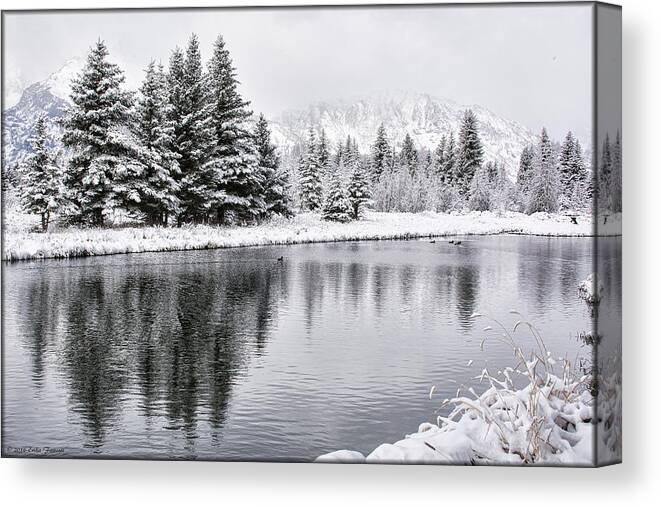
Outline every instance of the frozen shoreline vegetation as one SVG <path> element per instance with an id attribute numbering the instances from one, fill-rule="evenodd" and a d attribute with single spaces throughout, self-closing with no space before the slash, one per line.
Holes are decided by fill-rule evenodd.
<path id="1" fill-rule="evenodd" d="M 556 464 L 590 466 L 594 464 L 593 444 L 594 430 L 598 436 L 598 456 L 613 456 L 619 437 L 613 418 L 621 398 L 621 388 L 615 378 L 600 383 L 606 401 L 600 399 L 600 409 L 612 408 L 612 413 L 600 417 L 597 426 L 592 423 L 595 399 L 590 392 L 586 377 L 573 381 L 549 374 L 542 386 L 538 386 L 538 396 L 532 398 L 533 383 L 520 390 L 507 389 L 508 397 L 501 394 L 507 381 L 491 387 L 478 397 L 457 397 L 447 401 L 455 407 L 450 416 L 440 420 L 438 424 L 424 423 L 419 426 L 418 431 L 393 444 L 383 443 L 366 456 L 357 451 L 341 450 L 322 455 L 315 460 L 324 463 L 403 463 L 465 465 L 469 464 L 550 465 Z M 531 431 L 543 432 L 539 447 L 534 450 L 534 443 L 528 437 Z M 534 409 L 535 419 L 530 417 L 530 408 Z M 529 404 L 532 399 L 537 400 L 534 405 Z"/>
<path id="2" fill-rule="evenodd" d="M 589 236 L 593 234 L 592 219 L 589 215 L 579 217 L 574 225 L 567 216 L 543 213 L 529 215 L 515 212 L 473 212 L 465 214 L 421 213 L 384 213 L 367 211 L 362 220 L 345 223 L 323 221 L 318 214 L 304 213 L 291 218 L 277 217 L 257 225 L 248 227 L 191 225 L 179 228 L 173 227 L 72 228 L 43 233 L 30 232 L 24 215 L 10 213 L 4 217 L 5 232 L 2 259 L 8 261 L 53 258 L 68 258 L 127 253 L 227 248 L 244 246 L 281 245 L 320 242 L 389 239 L 409 239 L 433 236 L 516 234 L 551 236 Z M 620 235 L 620 215 L 609 218 L 610 228 L 601 231 L 605 234 Z"/>
<path id="3" fill-rule="evenodd" d="M 341 450 L 319 456 L 315 461 L 326 463 L 378 463 L 459 464 L 560 465 L 591 466 L 599 456 L 607 457 L 620 456 L 621 442 L 621 383 L 619 375 L 597 376 L 583 365 L 579 368 L 565 358 L 555 357 L 548 351 L 537 329 L 531 324 L 521 319 L 510 332 L 496 320 L 490 319 L 493 324 L 482 331 L 495 334 L 483 339 L 482 345 L 491 339 L 513 347 L 515 368 L 509 367 L 494 374 L 485 367 L 477 380 L 488 387 L 479 395 L 473 387 L 460 386 L 455 397 L 441 401 L 440 408 L 449 408 L 448 416 L 438 416 L 436 425 L 428 422 L 419 425 L 418 431 L 393 444 L 383 443 L 366 456 L 357 451 Z M 525 354 L 513 338 L 517 328 L 532 333 L 537 345 L 533 352 Z M 428 394 L 431 400 L 435 392 L 435 385 Z"/>

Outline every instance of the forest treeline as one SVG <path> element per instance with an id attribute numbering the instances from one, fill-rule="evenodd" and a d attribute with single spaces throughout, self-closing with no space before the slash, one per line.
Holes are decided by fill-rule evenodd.
<path id="1" fill-rule="evenodd" d="M 192 34 L 185 49 L 174 48 L 167 67 L 151 61 L 138 92 L 124 90 L 124 72 L 109 60 L 108 48 L 100 39 L 90 50 L 84 68 L 71 84 L 71 106 L 62 121 L 61 151 L 57 152 L 48 146 L 49 118 L 42 114 L 33 127 L 32 152 L 20 169 L 19 186 L 23 210 L 40 216 L 44 231 L 55 216 L 64 223 L 104 226 L 117 211 L 148 225 L 179 226 L 186 224 L 248 224 L 277 215 L 289 216 L 296 210 L 319 212 L 324 219 L 336 221 L 358 220 L 366 207 L 387 212 L 514 210 L 524 212 L 584 212 L 590 209 L 595 191 L 604 196 L 603 207 L 615 212 L 621 210 L 621 145 L 619 131 L 612 142 L 607 136 L 600 153 L 599 177 L 595 179 L 578 140 L 569 131 L 562 143 L 554 143 L 543 128 L 536 144 L 524 147 L 515 181 L 510 180 L 503 165 L 485 158 L 477 117 L 472 110 L 465 110 L 458 133 L 443 133 L 434 151 L 417 147 L 408 133 L 399 147 L 393 143 L 383 125 L 376 131 L 370 153 L 361 153 L 352 137 L 332 148 L 323 130 L 309 129 L 306 140 L 294 148 L 295 157 L 282 162 L 263 114 L 255 120 L 249 104 L 239 93 L 236 71 L 222 36 L 215 40 L 209 62 L 203 65 L 198 38 Z"/>

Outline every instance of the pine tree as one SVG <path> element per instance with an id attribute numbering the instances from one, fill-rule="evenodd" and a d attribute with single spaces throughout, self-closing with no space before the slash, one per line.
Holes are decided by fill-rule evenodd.
<path id="1" fill-rule="evenodd" d="M 322 129 L 319 136 L 317 147 L 317 158 L 322 175 L 323 174 L 327 174 L 330 168 L 330 153 L 328 145 L 328 141 L 324 129 Z"/>
<path id="2" fill-rule="evenodd" d="M 213 167 L 214 179 L 217 186 L 212 208 L 216 210 L 218 223 L 224 223 L 227 212 L 232 211 L 239 219 L 252 221 L 267 213 L 264 198 L 264 182 L 259 167 L 253 137 L 247 126 L 248 120 L 253 113 L 248 110 L 249 102 L 243 100 L 237 89 L 238 82 L 232 60 L 220 34 L 214 43 L 212 56 L 209 66 L 209 86 L 211 106 L 212 144 L 210 162 L 208 166 Z"/>
<path id="3" fill-rule="evenodd" d="M 348 189 L 348 197 L 351 210 L 351 218 L 356 220 L 360 218 L 363 208 L 369 201 L 369 184 L 366 172 L 362 164 L 358 163 L 354 165 L 350 178 Z"/>
<path id="4" fill-rule="evenodd" d="M 598 193 L 599 205 L 604 208 L 610 209 L 612 205 L 611 201 L 612 165 L 611 146 L 608 133 L 607 133 L 603 142 L 599 170 L 599 184 Z"/>
<path id="5" fill-rule="evenodd" d="M 179 211 L 179 201 L 178 197 L 179 185 L 175 179 L 179 173 L 178 154 L 174 151 L 175 135 L 174 123 L 170 117 L 171 107 L 168 98 L 167 82 L 162 67 L 157 67 L 153 61 L 148 65 L 136 107 L 136 134 L 141 146 L 139 159 L 143 167 L 141 180 L 136 184 L 140 199 L 138 207 L 147 217 L 148 223 L 167 225 L 169 216 L 175 216 Z"/>
<path id="6" fill-rule="evenodd" d="M 489 165 L 480 167 L 476 170 L 471 183 L 469 198 L 469 208 L 474 211 L 487 211 L 491 209 L 492 204 L 491 200 L 492 188 L 492 183 L 497 177 L 494 173 L 495 164 L 491 163 L 491 169 Z"/>
<path id="7" fill-rule="evenodd" d="M 63 144 L 72 152 L 65 182 L 76 219 L 88 221 L 95 225 L 103 225 L 105 214 L 118 207 L 129 208 L 140 199 L 133 185 L 140 179 L 140 165 L 136 163 L 137 149 L 134 140 L 127 134 L 131 118 L 132 97 L 129 93 L 121 89 L 124 78 L 123 73 L 118 66 L 108 61 L 108 50 L 100 39 L 91 49 L 84 68 L 79 76 L 73 80 L 71 87 L 72 106 L 63 122 Z"/>
<path id="8" fill-rule="evenodd" d="M 610 193 L 611 211 L 616 212 L 622 212 L 622 160 L 621 139 L 619 129 L 616 134 L 615 141 L 612 148 L 610 184 Z"/>
<path id="9" fill-rule="evenodd" d="M 322 212 L 322 219 L 330 221 L 347 222 L 351 220 L 351 206 L 345 191 L 339 172 L 337 172 L 332 179 L 329 191 L 324 201 Z"/>
<path id="10" fill-rule="evenodd" d="M 173 99 L 174 116 L 179 118 L 180 122 L 175 130 L 176 136 L 176 149 L 179 156 L 179 164 L 181 173 L 180 192 L 181 212 L 178 218 L 179 225 L 183 221 L 203 222 L 207 220 L 211 207 L 222 198 L 218 191 L 218 184 L 215 171 L 207 165 L 212 149 L 212 132 L 207 80 L 204 74 L 197 35 L 193 34 L 189 39 L 185 55 L 180 55 L 175 49 L 170 62 L 170 77 L 171 95 Z M 172 96 L 179 93 L 178 97 Z"/>
<path id="11" fill-rule="evenodd" d="M 545 127 L 541 134 L 537 153 L 535 159 L 534 173 L 530 187 L 530 193 L 527 208 L 527 213 L 544 212 L 555 213 L 558 208 L 558 180 L 557 167 L 554 158 L 553 148 Z"/>
<path id="12" fill-rule="evenodd" d="M 305 210 L 316 211 L 321 207 L 322 194 L 322 190 L 319 165 L 317 157 L 316 138 L 314 131 L 310 126 L 305 153 L 301 158 L 299 164 L 300 181 L 299 179 L 301 207 Z"/>
<path id="13" fill-rule="evenodd" d="M 438 179 L 442 182 L 446 182 L 446 176 L 443 171 L 445 166 L 446 158 L 446 150 L 447 138 L 445 134 L 440 137 L 439 142 L 434 151 L 433 166 L 434 172 Z"/>
<path id="14" fill-rule="evenodd" d="M 449 184 L 454 184 L 455 169 L 456 163 L 456 146 L 454 134 L 452 130 L 446 140 L 444 151 L 444 158 L 443 165 L 439 168 L 442 175 L 442 182 Z"/>
<path id="15" fill-rule="evenodd" d="M 577 165 L 576 154 L 576 141 L 570 130 L 566 136 L 560 149 L 559 161 L 558 162 L 560 185 L 560 194 L 562 202 L 568 204 L 574 193 L 574 188 L 581 176 L 579 172 L 581 168 Z"/>
<path id="16" fill-rule="evenodd" d="M 268 216 L 275 214 L 286 216 L 291 216 L 291 205 L 287 190 L 288 190 L 288 179 L 286 173 L 279 169 L 279 159 L 276 153 L 276 148 L 271 142 L 271 135 L 267 121 L 263 115 L 260 115 L 256 125 L 255 138 L 255 142 L 259 161 L 258 165 L 262 174 L 264 185 L 265 215 Z"/>
<path id="17" fill-rule="evenodd" d="M 373 182 L 377 182 L 383 173 L 391 167 L 392 163 L 392 150 L 389 143 L 385 128 L 382 123 L 377 130 L 376 138 L 372 147 L 371 158 L 371 177 Z"/>
<path id="18" fill-rule="evenodd" d="M 455 166 L 455 182 L 463 193 L 467 192 L 470 186 L 476 170 L 482 165 L 483 159 L 483 150 L 479 135 L 477 116 L 469 109 L 464 114 L 461 125 L 459 136 L 457 159 Z"/>
<path id="19" fill-rule="evenodd" d="M 54 158 L 47 147 L 47 130 L 46 115 L 42 113 L 38 117 L 33 130 L 33 137 L 31 141 L 32 152 L 26 160 L 22 168 L 22 175 L 20 189 L 21 202 L 25 212 L 40 215 L 42 230 L 46 232 L 53 213 L 59 210 L 62 190 L 60 170 L 57 166 Z"/>
<path id="20" fill-rule="evenodd" d="M 408 169 L 411 174 L 412 174 L 416 171 L 418 163 L 418 153 L 411 137 L 408 133 L 405 136 L 403 143 L 402 148 L 399 155 L 399 160 L 402 165 Z"/>
<path id="21" fill-rule="evenodd" d="M 520 158 L 516 184 L 518 193 L 522 196 L 527 196 L 534 173 L 534 163 L 535 149 L 533 145 L 528 145 L 523 148 Z"/>

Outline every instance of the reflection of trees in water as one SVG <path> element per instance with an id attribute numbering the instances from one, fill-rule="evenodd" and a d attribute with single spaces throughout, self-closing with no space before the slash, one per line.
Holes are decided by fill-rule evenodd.
<path id="1" fill-rule="evenodd" d="M 60 318 L 57 306 L 52 304 L 52 300 L 55 296 L 52 290 L 51 283 L 39 272 L 34 276 L 28 275 L 26 294 L 19 299 L 26 302 L 20 307 L 23 318 L 20 322 L 21 334 L 27 338 L 26 344 L 29 351 L 32 363 L 32 379 L 37 389 L 43 388 L 44 373 L 47 350 L 57 338 L 57 329 Z"/>
<path id="2" fill-rule="evenodd" d="M 122 401 L 129 393 L 139 395 L 138 406 L 148 424 L 154 423 L 153 416 L 165 414 L 168 420 L 167 428 L 181 430 L 191 445 L 197 434 L 197 424 L 204 418 L 215 430 L 223 429 L 234 379 L 245 367 L 250 355 L 263 349 L 277 315 L 277 306 L 282 297 L 280 288 L 287 285 L 287 267 L 282 263 L 237 263 L 219 264 L 184 264 L 177 266 L 138 265 L 127 268 L 108 266 L 63 270 L 61 279 L 46 271 L 36 282 L 28 286 L 26 317 L 22 332 L 35 344 L 29 347 L 33 360 L 33 375 L 42 375 L 47 333 L 61 320 L 65 322 L 61 338 L 62 359 L 60 372 L 68 385 L 71 408 L 80 415 L 88 446 L 99 447 L 105 442 L 107 433 L 123 410 Z"/>
<path id="3" fill-rule="evenodd" d="M 364 298 L 367 288 L 367 281 L 369 274 L 368 266 L 364 263 L 358 262 L 352 262 L 345 267 L 346 273 L 344 278 L 347 282 L 345 285 L 345 294 L 349 301 L 352 302 L 354 311 L 358 310 Z"/>
<path id="4" fill-rule="evenodd" d="M 304 313 L 306 329 L 308 334 L 311 332 L 314 319 L 317 313 L 321 307 L 323 302 L 324 280 L 322 274 L 321 263 L 317 261 L 306 261 L 301 268 L 301 282 L 303 290 L 305 304 Z"/>
<path id="5" fill-rule="evenodd" d="M 522 238 L 521 241 L 527 243 L 520 248 L 518 266 L 518 286 L 519 298 L 524 301 L 531 301 L 537 314 L 542 314 L 546 312 L 553 297 L 553 290 L 558 288 L 560 275 L 558 266 L 563 263 L 553 250 L 551 243 L 553 239 L 549 238 L 542 240 L 538 238 Z M 571 293 L 575 293 L 575 287 Z"/>
<path id="6" fill-rule="evenodd" d="M 559 247 L 559 253 L 561 261 L 559 268 L 559 283 L 561 294 L 568 296 L 560 299 L 566 307 L 576 305 L 576 300 L 570 296 L 576 294 L 577 288 L 580 281 L 576 261 L 579 255 L 579 246 L 576 241 L 561 241 Z"/>
<path id="7" fill-rule="evenodd" d="M 98 447 L 103 444 L 108 427 L 118 414 L 121 393 L 127 381 L 127 355 L 123 347 L 124 334 L 121 321 L 122 315 L 117 315 L 117 304 L 114 300 L 113 279 L 106 280 L 99 270 L 89 274 L 86 269 L 82 279 L 67 280 L 66 287 L 59 299 L 67 315 L 67 322 L 63 342 L 64 371 L 68 385 L 72 409 L 81 415 L 83 429 L 88 439 L 87 446 Z"/>
<path id="8" fill-rule="evenodd" d="M 454 278 L 457 313 L 460 327 L 465 331 L 469 331 L 472 326 L 472 320 L 471 316 L 475 311 L 479 285 L 479 278 L 478 267 L 471 265 L 461 265 L 454 268 L 455 274 Z"/>
<path id="9" fill-rule="evenodd" d="M 381 316 L 383 312 L 388 290 L 388 286 L 392 277 L 393 269 L 390 265 L 375 264 L 372 269 L 372 288 L 373 302 L 377 315 Z"/>
<path id="10" fill-rule="evenodd" d="M 416 282 L 418 271 L 421 268 L 408 264 L 400 265 L 398 272 L 400 285 L 400 292 L 403 304 L 408 307 L 411 303 L 411 298 Z"/>

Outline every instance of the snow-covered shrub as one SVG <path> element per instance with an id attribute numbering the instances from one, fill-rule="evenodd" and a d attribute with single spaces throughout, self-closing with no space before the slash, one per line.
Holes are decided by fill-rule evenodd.
<path id="1" fill-rule="evenodd" d="M 594 305 L 598 304 L 600 302 L 604 286 L 596 273 L 592 273 L 578 285 L 578 295 L 587 302 Z"/>

